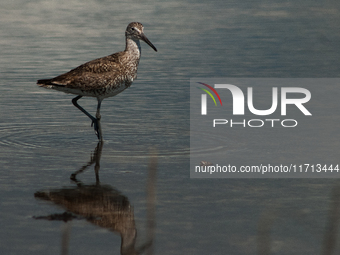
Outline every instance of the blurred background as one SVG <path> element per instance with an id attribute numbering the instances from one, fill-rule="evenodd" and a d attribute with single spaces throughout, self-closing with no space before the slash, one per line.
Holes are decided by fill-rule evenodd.
<path id="1" fill-rule="evenodd" d="M 0 254 L 66 254 L 65 245 L 69 254 L 117 254 L 130 251 L 121 250 L 124 229 L 129 230 L 133 252 L 149 249 L 151 236 L 154 254 L 334 254 L 340 251 L 337 233 L 339 209 L 339 181 L 332 179 L 189 179 L 189 82 L 192 77 L 330 78 L 339 77 L 340 56 L 339 7 L 338 1 L 268 1 L 264 0 L 248 1 L 111 1 L 103 0 L 33 1 L 13 0 L 0 2 L 0 172 Z M 67 71 L 87 61 L 123 50 L 125 46 L 124 30 L 132 20 L 143 23 L 145 34 L 159 51 L 155 52 L 142 42 L 142 54 L 137 79 L 130 88 L 118 95 L 103 101 L 101 113 L 104 143 L 99 156 L 97 140 L 88 118 L 71 104 L 73 96 L 36 87 L 36 79 L 51 78 Z M 125 228 L 119 228 L 98 223 L 104 216 L 85 215 L 56 199 L 52 203 L 52 194 L 60 194 L 78 198 L 85 192 L 98 194 L 123 207 L 105 207 L 123 212 Z M 82 98 L 78 103 L 90 112 L 95 113 L 97 101 L 92 98 Z M 88 169 L 77 176 L 77 182 L 71 181 L 69 175 L 83 168 Z M 74 220 L 58 217 L 66 211 L 74 213 Z M 157 169 L 157 179 L 149 177 L 149 169 Z M 94 173 L 95 164 L 99 175 L 100 185 Z M 150 156 L 157 159 L 157 164 L 150 164 Z M 155 223 L 149 223 L 150 214 Z"/>

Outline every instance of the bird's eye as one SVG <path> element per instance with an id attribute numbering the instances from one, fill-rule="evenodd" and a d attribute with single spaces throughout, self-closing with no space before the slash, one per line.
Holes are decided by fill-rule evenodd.
<path id="1" fill-rule="evenodd" d="M 131 30 L 135 30 L 134 26 L 133 28 L 132 26 Z"/>

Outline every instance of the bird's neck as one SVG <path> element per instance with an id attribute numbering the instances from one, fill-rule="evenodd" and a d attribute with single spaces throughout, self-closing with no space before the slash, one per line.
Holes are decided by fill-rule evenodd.
<path id="1" fill-rule="evenodd" d="M 126 38 L 126 46 L 125 51 L 129 53 L 130 55 L 134 57 L 138 60 L 139 60 L 141 53 L 141 48 L 139 40 L 134 40 L 130 38 Z"/>

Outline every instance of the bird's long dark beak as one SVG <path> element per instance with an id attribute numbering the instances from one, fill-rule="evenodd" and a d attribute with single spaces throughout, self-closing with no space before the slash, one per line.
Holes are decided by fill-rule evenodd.
<path id="1" fill-rule="evenodd" d="M 157 51 L 156 47 L 152 44 L 146 36 L 142 33 L 140 36 L 142 41 L 143 40 L 145 42 L 152 48 L 157 52 Z"/>

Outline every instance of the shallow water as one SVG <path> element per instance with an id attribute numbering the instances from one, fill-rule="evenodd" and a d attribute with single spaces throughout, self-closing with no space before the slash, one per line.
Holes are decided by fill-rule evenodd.
<path id="1" fill-rule="evenodd" d="M 331 179 L 212 180 L 208 179 L 196 180 L 189 178 L 189 81 L 191 77 L 339 77 L 340 56 L 339 45 L 339 7 L 336 1 L 281 2 L 277 1 L 151 1 L 141 4 L 132 1 L 118 2 L 99 1 L 83 2 L 76 0 L 61 4 L 57 1 L 26 1 L 18 0 L 0 4 L 0 43 L 1 47 L 0 76 L 0 107 L 1 111 L 0 130 L 0 224 L 0 254 L 60 254 L 64 221 L 37 220 L 32 218 L 65 212 L 63 207 L 34 198 L 36 192 L 77 186 L 68 177 L 89 162 L 98 143 L 88 119 L 71 104 L 72 95 L 41 89 L 35 85 L 37 79 L 54 77 L 84 62 L 122 50 L 124 46 L 124 30 L 130 21 L 140 21 L 145 27 L 145 33 L 159 51 L 154 51 L 144 43 L 137 79 L 129 89 L 113 98 L 104 99 L 101 112 L 103 133 L 105 141 L 101 155 L 99 176 L 101 183 L 121 192 L 132 206 L 137 232 L 136 248 L 148 241 L 146 189 L 150 151 L 156 149 L 158 156 L 156 192 L 156 223 L 153 254 L 320 254 L 328 237 L 327 224 L 333 220 L 329 213 L 337 200 L 331 198 L 333 188 L 337 192 L 338 183 Z M 82 219 L 69 222 L 69 254 L 120 254 L 120 235 Z M 93 165 L 77 177 L 85 185 L 95 184 Z M 96 99 L 83 97 L 78 103 L 90 112 L 96 112 Z M 234 148 L 242 148 L 243 144 L 236 144 Z"/>

